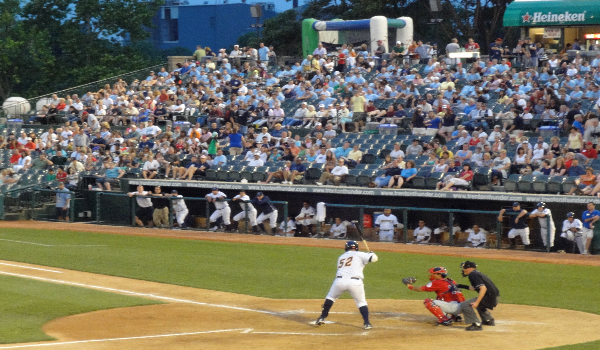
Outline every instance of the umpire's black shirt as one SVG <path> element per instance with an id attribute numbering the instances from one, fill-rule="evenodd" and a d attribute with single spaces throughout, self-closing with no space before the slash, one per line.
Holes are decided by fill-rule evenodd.
<path id="1" fill-rule="evenodd" d="M 468 276 L 469 280 L 471 284 L 475 289 L 478 293 L 481 286 L 486 286 L 487 290 L 483 298 L 479 305 L 488 309 L 493 309 L 497 304 L 497 299 L 500 294 L 498 289 L 488 276 L 482 273 L 477 270 L 473 270 Z"/>

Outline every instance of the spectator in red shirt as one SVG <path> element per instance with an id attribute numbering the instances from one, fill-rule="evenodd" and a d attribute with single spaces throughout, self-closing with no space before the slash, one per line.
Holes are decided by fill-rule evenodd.
<path id="1" fill-rule="evenodd" d="M 16 165 L 21 157 L 20 153 L 18 149 L 13 149 L 12 153 L 13 153 L 11 157 L 10 156 L 10 161 L 11 165 Z"/>
<path id="2" fill-rule="evenodd" d="M 593 148 L 593 143 L 588 141 L 588 142 L 585 143 L 585 148 L 580 152 L 588 158 L 591 159 L 596 159 L 598 155 L 597 150 Z"/>
<path id="3" fill-rule="evenodd" d="M 65 182 L 67 177 L 67 173 L 64 171 L 63 167 L 59 167 L 56 174 L 56 180 L 64 183 Z"/>

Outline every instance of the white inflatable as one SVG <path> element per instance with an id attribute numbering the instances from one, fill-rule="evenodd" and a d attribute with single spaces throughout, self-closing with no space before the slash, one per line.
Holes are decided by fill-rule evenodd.
<path id="1" fill-rule="evenodd" d="M 29 102 L 25 98 L 19 97 L 10 97 L 3 102 L 2 108 L 5 115 L 11 115 L 27 114 L 31 110 L 31 106 Z"/>

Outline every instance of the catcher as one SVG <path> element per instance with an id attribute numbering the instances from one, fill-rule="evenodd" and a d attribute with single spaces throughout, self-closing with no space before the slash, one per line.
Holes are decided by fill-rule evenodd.
<path id="1" fill-rule="evenodd" d="M 453 280 L 447 277 L 448 271 L 443 267 L 437 267 L 429 269 L 429 279 L 431 282 L 424 286 L 418 287 L 412 286 L 416 281 L 416 277 L 406 277 L 401 280 L 411 290 L 417 292 L 435 292 L 437 296 L 437 300 L 427 299 L 424 300 L 424 305 L 432 314 L 438 318 L 436 325 L 440 325 L 447 326 L 451 325 L 454 321 L 459 322 L 462 320 L 460 315 L 461 311 L 460 305 L 465 299 L 462 293 Z"/>

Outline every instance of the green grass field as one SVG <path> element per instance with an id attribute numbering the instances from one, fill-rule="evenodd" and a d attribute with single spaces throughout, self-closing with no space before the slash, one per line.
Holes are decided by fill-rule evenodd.
<path id="1" fill-rule="evenodd" d="M 50 320 L 65 316 L 105 309 L 156 304 L 162 303 L 157 301 L 82 288 L 51 283 L 10 276 L 0 275 L 0 336 L 0 343 L 11 343 L 50 340 L 55 339 L 42 332 L 41 327 Z"/>
<path id="2" fill-rule="evenodd" d="M 272 298 L 321 299 L 327 293 L 335 273 L 335 261 L 343 251 L 341 241 L 339 250 L 322 248 L 214 242 L 60 231 L 4 229 L 0 235 L 0 259 L 9 260 L 158 282 Z M 600 272 L 598 267 L 557 265 L 491 260 L 476 260 L 481 271 L 491 276 L 500 289 L 502 302 L 570 309 L 600 314 L 600 281 L 597 277 Z M 451 277 L 461 282 L 459 264 L 466 258 L 441 257 L 379 252 L 380 261 L 365 268 L 366 296 L 371 299 L 421 299 L 422 296 L 409 292 L 400 281 L 403 276 L 416 275 L 419 279 L 417 283 L 426 281 L 428 268 L 445 265 Z M 51 247 L 15 242 L 7 240 L 56 245 Z M 106 245 L 102 247 L 77 247 L 59 245 Z M 589 348 L 600 349 L 599 342 Z"/>

